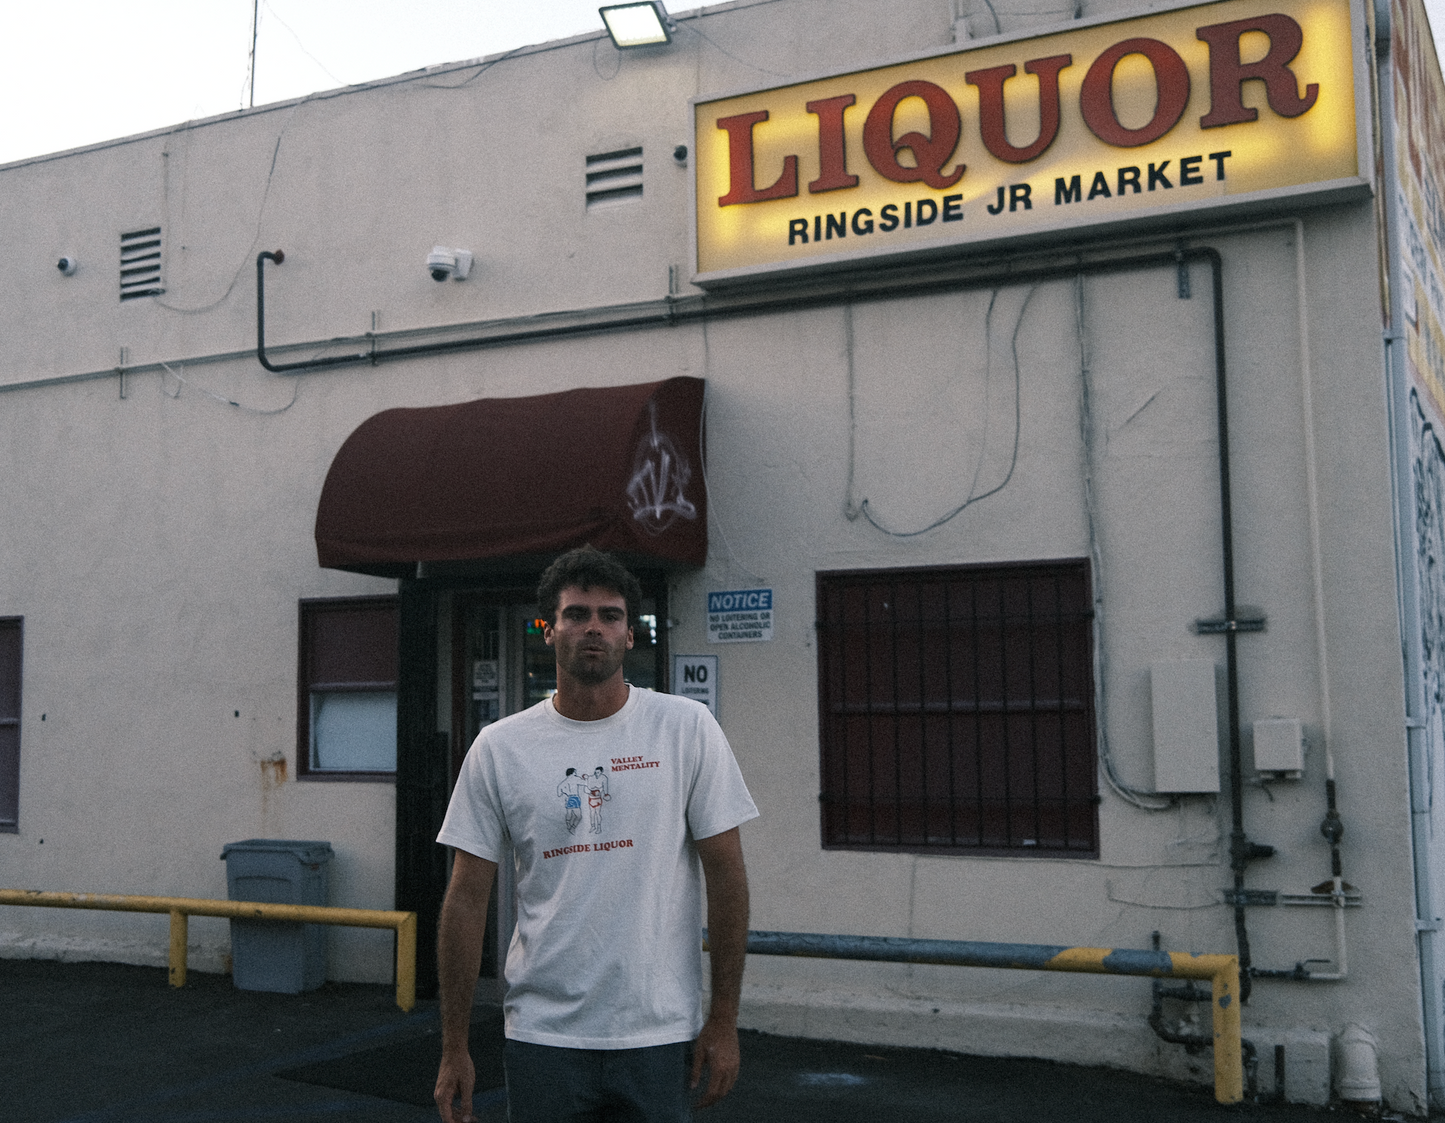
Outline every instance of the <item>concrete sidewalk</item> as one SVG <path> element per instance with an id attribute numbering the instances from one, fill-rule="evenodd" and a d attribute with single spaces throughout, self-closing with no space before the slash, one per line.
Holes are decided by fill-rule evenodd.
<path id="1" fill-rule="evenodd" d="M 0 960 L 0 1121 L 16 1123 L 212 1123 L 266 1120 L 281 1123 L 420 1123 L 437 1117 L 427 1104 L 439 1043 L 435 1003 L 422 1003 L 408 1015 L 396 1009 L 390 987 L 336 984 L 295 996 L 236 991 L 228 977 L 192 973 L 184 990 L 167 987 L 165 970 L 109 964 Z M 955 1120 L 983 1123 L 1188 1123 L 1245 1118 L 1271 1123 L 1323 1123 L 1328 1112 L 1293 1106 L 1220 1107 L 1207 1090 L 1186 1089 L 1127 1074 L 1033 1061 L 967 1057 L 934 1051 L 851 1045 L 745 1033 L 743 1078 L 729 1099 L 699 1116 L 700 1123 L 859 1123 Z M 496 1076 L 479 1081 L 478 1116 L 489 1123 L 505 1121 L 505 1098 Z M 479 1007 L 476 1038 L 496 1034 L 497 1011 Z M 479 1071 L 497 1071 L 486 1056 L 478 1056 Z M 494 1049 L 495 1043 L 484 1039 L 473 1051 Z"/>

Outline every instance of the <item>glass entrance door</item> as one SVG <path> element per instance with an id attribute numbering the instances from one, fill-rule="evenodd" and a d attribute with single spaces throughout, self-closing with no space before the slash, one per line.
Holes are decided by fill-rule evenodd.
<path id="1" fill-rule="evenodd" d="M 451 595 L 450 772 L 453 787 L 470 746 L 485 726 L 552 697 L 557 688 L 554 652 L 544 641 L 544 624 L 526 590 L 500 588 L 485 590 L 460 590 Z M 665 585 L 645 582 L 640 617 L 634 624 L 634 645 L 625 658 L 624 675 L 635 688 L 665 690 L 665 634 L 659 622 L 665 620 Z M 513 867 L 509 857 L 500 863 L 485 938 L 481 977 L 500 978 L 515 922 Z"/>
<path id="2" fill-rule="evenodd" d="M 524 688 L 524 622 L 528 613 L 503 592 L 458 592 L 453 600 L 451 679 L 451 775 L 453 787 L 470 746 L 484 727 L 524 707 L 528 702 Z M 480 971 L 482 978 L 500 978 L 503 974 L 506 952 L 515 923 L 514 872 L 509 856 L 503 855 L 493 887 Z"/>

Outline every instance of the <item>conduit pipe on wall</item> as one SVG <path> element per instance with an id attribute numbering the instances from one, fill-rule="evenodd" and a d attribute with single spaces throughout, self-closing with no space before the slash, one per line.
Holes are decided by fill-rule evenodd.
<path id="1" fill-rule="evenodd" d="M 1344 917 L 1346 902 L 1339 844 L 1345 831 L 1338 812 L 1332 739 L 1332 710 L 1325 616 L 1325 603 L 1320 524 L 1320 506 L 1316 455 L 1311 356 L 1309 345 L 1307 283 L 1303 221 L 1296 216 L 1292 221 L 1295 237 L 1302 399 L 1307 477 L 1307 495 L 1310 526 L 1313 588 L 1316 613 L 1316 639 L 1320 680 L 1321 728 L 1326 776 L 1326 814 L 1319 829 L 1331 846 L 1331 878 L 1336 950 L 1334 972 L 1309 971 L 1300 963 L 1296 970 L 1304 970 L 1307 978 L 1320 981 L 1343 980 L 1347 974 L 1347 955 Z"/>
<path id="2" fill-rule="evenodd" d="M 1331 847 L 1331 903 L 1334 911 L 1334 971 L 1311 970 L 1306 964 L 1319 961 L 1305 959 L 1286 969 L 1252 968 L 1252 976 L 1300 981 L 1338 981 L 1346 978 L 1348 967 L 1344 911 L 1347 903 L 1340 850 L 1344 829 L 1338 810 L 1332 742 L 1332 703 L 1326 627 L 1315 424 L 1314 419 L 1312 365 L 1308 316 L 1307 273 L 1303 220 L 1296 215 L 1283 221 L 1260 224 L 1267 227 L 1286 225 L 1294 234 L 1303 435 L 1304 439 L 1312 578 L 1321 714 L 1321 736 L 1326 777 L 1326 813 L 1319 830 Z M 1237 914 L 1243 906 L 1236 901 Z"/>
<path id="3" fill-rule="evenodd" d="M 1379 1073 L 1377 1041 L 1369 1031 L 1357 1024 L 1350 1024 L 1340 1035 L 1336 1043 L 1338 1066 L 1336 1086 L 1341 1099 L 1348 1104 L 1377 1109 L 1382 1101 L 1382 1091 Z"/>
<path id="4" fill-rule="evenodd" d="M 1161 268 L 1185 270 L 1190 262 L 1207 261 L 1211 270 L 1220 477 L 1221 545 L 1224 575 L 1224 617 L 1221 628 L 1226 640 L 1226 673 L 1230 755 L 1231 863 L 1241 1002 L 1247 1002 L 1253 973 L 1245 914 L 1245 875 L 1249 862 L 1273 854 L 1273 848 L 1250 841 L 1243 825 L 1243 784 L 1236 639 L 1239 630 L 1235 602 L 1222 257 L 1213 247 L 1186 247 L 1182 244 L 1175 250 L 1028 269 L 1005 266 L 994 272 L 960 276 L 911 277 L 902 271 L 874 270 L 866 280 L 854 277 L 826 281 L 799 294 L 773 290 L 739 296 L 710 294 L 639 305 L 594 308 L 563 319 L 526 318 L 527 327 L 502 325 L 482 336 L 273 365 L 266 357 L 264 325 L 264 262 L 280 264 L 286 259 L 282 251 L 264 251 L 257 255 L 257 359 L 265 369 L 279 373 L 435 354 L 624 329 L 635 329 L 832 305 L 865 299 L 883 299 L 931 292 L 1025 284 Z"/>

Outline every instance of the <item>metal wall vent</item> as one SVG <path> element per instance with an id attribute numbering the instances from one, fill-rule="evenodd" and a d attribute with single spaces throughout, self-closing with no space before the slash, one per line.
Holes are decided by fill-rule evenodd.
<path id="1" fill-rule="evenodd" d="M 141 297 L 160 295 L 165 291 L 161 278 L 161 227 L 155 227 L 120 234 L 120 299 L 124 301 Z"/>
<path id="2" fill-rule="evenodd" d="M 639 147 L 587 156 L 585 165 L 586 181 L 586 205 L 589 210 L 598 205 L 640 198 L 643 194 L 643 148 Z"/>

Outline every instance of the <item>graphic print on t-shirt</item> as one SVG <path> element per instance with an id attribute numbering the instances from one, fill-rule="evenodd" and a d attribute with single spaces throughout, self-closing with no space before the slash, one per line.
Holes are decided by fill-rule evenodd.
<path id="1" fill-rule="evenodd" d="M 563 780 L 557 785 L 557 795 L 564 800 L 564 823 L 569 833 L 574 833 L 581 819 L 581 799 L 584 789 L 584 781 L 575 768 L 568 768 Z"/>
<path id="2" fill-rule="evenodd" d="M 589 833 L 602 834 L 602 806 L 612 798 L 608 790 L 608 781 L 606 770 L 599 764 L 592 773 L 580 773 L 574 768 L 568 768 L 564 777 L 557 787 L 557 795 L 564 803 L 564 824 L 569 833 L 575 833 L 581 819 L 582 804 L 585 798 L 590 814 Z"/>

